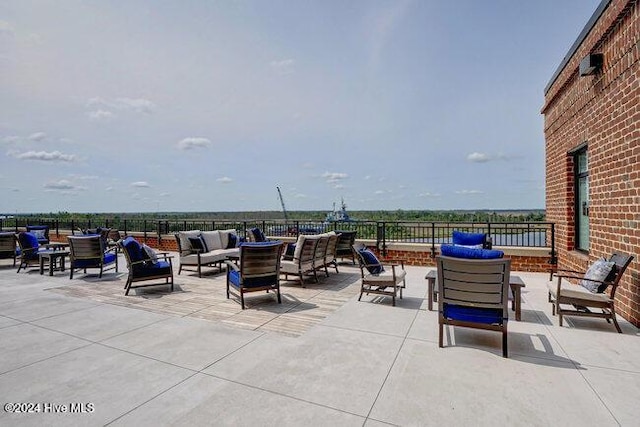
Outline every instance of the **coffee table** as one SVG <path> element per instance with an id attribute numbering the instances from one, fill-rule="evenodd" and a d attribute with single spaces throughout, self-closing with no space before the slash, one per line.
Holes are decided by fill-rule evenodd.
<path id="1" fill-rule="evenodd" d="M 513 297 L 512 300 L 512 310 L 515 311 L 515 320 L 521 321 L 521 289 L 526 286 L 520 277 L 516 275 L 510 275 L 510 289 Z M 428 310 L 433 311 L 433 302 L 437 300 L 437 286 L 436 282 L 437 278 L 437 270 L 434 269 L 429 271 L 425 277 L 428 283 Z"/>
<path id="2" fill-rule="evenodd" d="M 61 271 L 65 271 L 65 258 L 71 253 L 67 250 L 56 250 L 52 249 L 48 250 L 39 252 L 40 274 L 43 275 L 44 273 L 44 265 L 46 260 L 48 263 L 49 271 L 49 275 L 52 276 L 58 260 L 60 265 L 59 270 Z"/>

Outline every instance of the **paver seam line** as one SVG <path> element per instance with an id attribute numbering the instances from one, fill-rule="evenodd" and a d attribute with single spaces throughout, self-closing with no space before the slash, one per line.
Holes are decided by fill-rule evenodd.
<path id="1" fill-rule="evenodd" d="M 366 420 L 369 420 L 372 411 L 375 406 L 386 383 L 392 370 L 395 365 L 400 353 L 405 345 L 409 334 L 418 316 L 419 310 L 416 310 L 414 317 L 406 332 L 401 344 L 398 349 L 394 358 L 381 385 L 367 414 Z"/>
<path id="2" fill-rule="evenodd" d="M 43 359 L 37 360 L 22 366 L 17 367 L 4 372 L 0 372 L 0 377 L 6 374 L 26 368 L 45 361 L 61 356 L 74 351 L 84 349 L 94 344 L 92 342 L 88 342 L 87 344 L 76 348 L 70 349 L 54 355 L 52 355 Z"/>
<path id="3" fill-rule="evenodd" d="M 117 421 L 123 417 L 139 408 L 144 405 L 176 387 L 198 374 L 198 372 L 193 372 L 192 374 L 180 381 L 164 390 L 159 392 L 154 396 L 151 397 L 145 401 L 139 404 L 127 411 L 118 416 L 110 421 L 109 421 L 104 424 L 105 426 L 110 425 Z"/>
<path id="4" fill-rule="evenodd" d="M 581 365 L 579 364 L 571 358 L 559 339 L 553 332 L 555 324 L 547 325 L 543 324 L 551 336 L 555 339 L 559 346 L 566 355 L 569 360 L 573 365 L 576 370 L 580 376 L 602 404 L 606 410 L 610 414 L 613 419 L 619 426 L 622 425 L 613 412 L 593 386 L 583 374 L 581 371 L 580 367 L 590 366 L 588 365 Z M 536 316 L 542 321 L 540 315 L 536 313 Z M 610 369 L 609 367 L 604 369 Z"/>
<path id="5" fill-rule="evenodd" d="M 205 372 L 201 372 L 201 373 L 210 377 L 218 379 L 227 382 L 239 385 L 264 392 L 279 396 L 289 398 L 301 402 L 313 405 L 319 407 L 332 410 L 343 413 L 355 416 L 362 418 L 366 423 L 366 417 L 362 415 L 351 412 L 343 409 L 337 408 L 324 404 L 304 399 L 299 397 L 276 391 L 256 386 L 251 384 L 247 384 L 239 381 L 226 378 Z"/>

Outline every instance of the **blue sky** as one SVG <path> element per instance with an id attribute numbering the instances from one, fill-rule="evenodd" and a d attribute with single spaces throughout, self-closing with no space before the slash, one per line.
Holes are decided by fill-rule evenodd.
<path id="1" fill-rule="evenodd" d="M 544 208 L 544 144 L 542 108 L 544 87 L 597 6 L 600 0 L 524 0 L 306 1 L 298 0 L 176 1 L 48 1 L 12 0 L 0 2 L 0 213 L 35 212 L 231 211 L 280 209 L 276 186 L 280 186 L 289 210 L 328 210 L 343 197 L 351 210 L 404 209 L 495 209 Z"/>

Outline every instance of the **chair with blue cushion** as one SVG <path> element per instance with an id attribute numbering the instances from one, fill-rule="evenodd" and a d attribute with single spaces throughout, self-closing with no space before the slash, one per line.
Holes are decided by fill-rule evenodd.
<path id="1" fill-rule="evenodd" d="M 125 295 L 128 295 L 131 288 L 165 285 L 171 284 L 172 293 L 174 289 L 174 282 L 172 264 L 172 258 L 165 252 L 157 252 L 147 246 L 139 244 L 134 238 L 130 236 L 118 242 L 122 252 L 124 253 L 128 269 L 128 277 L 125 286 Z M 133 286 L 133 283 L 145 281 L 155 281 L 164 279 L 164 283 L 148 283 Z M 163 258 L 158 260 L 158 255 Z"/>
<path id="2" fill-rule="evenodd" d="M 505 258 L 489 259 L 469 259 L 438 256 L 436 262 L 440 295 L 438 299 L 439 315 L 439 347 L 443 347 L 443 333 L 444 325 L 457 326 L 498 331 L 502 333 L 502 347 L 503 357 L 508 357 L 507 335 L 508 313 L 508 296 L 510 273 L 510 260 Z"/>
<path id="3" fill-rule="evenodd" d="M 117 254 L 115 248 L 107 249 L 105 241 L 100 235 L 88 235 L 84 236 L 67 236 L 70 248 L 70 279 L 72 279 L 75 270 L 82 270 L 86 273 L 88 268 L 96 269 L 100 269 L 99 276 L 101 278 L 104 271 L 110 270 L 114 267 L 116 272 L 118 271 L 118 263 Z M 112 267 L 106 268 L 105 267 L 112 265 Z"/>
<path id="4" fill-rule="evenodd" d="M 374 294 L 392 297 L 392 305 L 395 306 L 396 302 L 396 297 L 399 293 L 399 298 L 402 299 L 402 292 L 406 285 L 405 279 L 406 273 L 402 260 L 399 264 L 381 263 L 373 252 L 363 245 L 354 245 L 352 249 L 354 253 L 354 257 L 358 259 L 361 275 L 361 292 L 358 300 L 359 302 L 364 294 Z"/>
<path id="5" fill-rule="evenodd" d="M 452 242 L 454 245 L 485 249 L 492 249 L 492 242 L 490 237 L 485 233 L 470 233 L 454 230 L 452 234 Z"/>
<path id="6" fill-rule="evenodd" d="M 35 234 L 28 232 L 20 232 L 17 238 L 20 251 L 20 263 L 16 272 L 19 273 L 21 269 L 30 267 L 31 266 L 39 266 L 39 252 L 44 249 L 40 247 L 37 236 Z"/>
<path id="7" fill-rule="evenodd" d="M 40 245 L 44 245 L 50 243 L 49 236 L 49 225 L 26 225 L 26 231 L 34 234 L 37 238 Z"/>
<path id="8" fill-rule="evenodd" d="M 275 291 L 278 303 L 281 303 L 281 298 L 279 281 L 281 257 L 283 249 L 283 243 L 278 241 L 272 242 L 251 242 L 243 243 L 240 247 L 240 257 L 238 265 L 230 261 L 226 261 L 227 267 L 227 278 L 226 282 L 227 298 L 229 300 L 232 287 L 238 293 L 242 309 L 245 310 L 244 293 L 263 291 Z"/>
<path id="9" fill-rule="evenodd" d="M 15 268 L 17 258 L 21 253 L 17 245 L 17 238 L 15 232 L 0 232 L 0 259 L 13 259 L 13 265 Z"/>

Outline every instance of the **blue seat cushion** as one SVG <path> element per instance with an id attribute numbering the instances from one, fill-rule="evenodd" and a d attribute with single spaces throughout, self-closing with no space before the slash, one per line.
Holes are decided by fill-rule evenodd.
<path id="1" fill-rule="evenodd" d="M 381 263 L 373 252 L 366 248 L 358 250 L 358 251 L 364 261 L 366 265 L 365 268 L 372 274 L 378 274 L 383 273 L 384 269 Z"/>
<path id="2" fill-rule="evenodd" d="M 122 246 L 127 252 L 129 258 L 131 262 L 135 262 L 142 261 L 144 258 L 141 245 L 136 241 L 133 237 L 129 236 L 122 241 Z"/>
<path id="3" fill-rule="evenodd" d="M 277 283 L 278 277 L 277 275 L 253 278 L 249 278 L 245 280 L 241 283 L 240 271 L 233 270 L 229 272 L 229 281 L 234 287 L 238 288 L 242 287 L 244 288 L 259 287 L 275 285 Z"/>
<path id="4" fill-rule="evenodd" d="M 445 256 L 468 259 L 492 259 L 503 258 L 504 252 L 499 250 L 483 249 L 452 245 L 441 245 L 441 254 Z"/>
<path id="5" fill-rule="evenodd" d="M 134 278 L 139 278 L 159 276 L 166 276 L 171 275 L 171 267 L 168 261 L 159 261 L 154 264 L 138 264 L 134 266 L 133 271 Z"/>
<path id="6" fill-rule="evenodd" d="M 100 267 L 100 259 L 81 259 L 79 260 L 73 260 L 73 268 L 85 268 Z M 116 254 L 112 253 L 106 253 L 103 257 L 103 265 L 107 265 L 115 262 L 117 258 Z"/>
<path id="7" fill-rule="evenodd" d="M 486 234 L 482 233 L 470 233 L 462 232 L 454 230 L 452 234 L 452 240 L 453 244 L 458 245 L 473 246 L 482 245 L 486 245 Z"/>
<path id="8" fill-rule="evenodd" d="M 502 324 L 503 320 L 502 316 L 503 312 L 501 309 L 496 309 L 462 306 L 444 303 L 443 306 L 443 314 L 444 318 L 453 320 L 487 324 Z"/>

